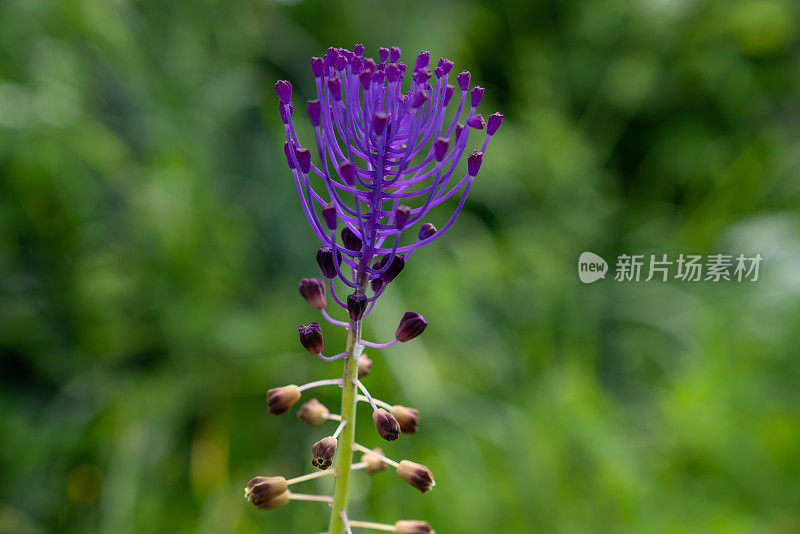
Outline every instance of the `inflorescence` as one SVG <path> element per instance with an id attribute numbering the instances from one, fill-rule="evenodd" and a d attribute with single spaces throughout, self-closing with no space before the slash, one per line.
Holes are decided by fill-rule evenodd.
<path id="1" fill-rule="evenodd" d="M 373 398 L 360 379 L 368 375 L 373 362 L 362 352 L 364 347 L 381 349 L 412 340 L 424 332 L 429 322 L 417 312 L 405 312 L 390 342 L 378 343 L 361 340 L 361 324 L 387 286 L 400 274 L 415 250 L 439 238 L 456 221 L 481 165 L 489 142 L 504 118 L 497 112 L 485 119 L 477 111 L 485 90 L 480 86 L 470 87 L 470 74 L 467 70 L 451 78 L 452 62 L 443 58 L 432 68 L 429 51 L 420 52 L 410 70 L 400 60 L 400 48 L 380 48 L 377 59 L 364 57 L 364 47 L 356 44 L 352 50 L 330 47 L 322 57 L 312 57 L 310 66 L 316 82 L 317 97 L 305 105 L 316 137 L 316 153 L 300 144 L 293 121 L 292 86 L 287 80 L 275 83 L 285 135 L 284 152 L 306 216 L 322 244 L 315 256 L 324 279 L 304 277 L 299 286 L 300 295 L 331 324 L 348 329 L 347 349 L 341 353 L 325 357 L 322 330 L 318 322 L 298 326 L 300 343 L 310 353 L 327 362 L 344 359 L 344 377 L 273 388 L 267 392 L 268 412 L 277 415 L 287 412 L 301 397 L 305 390 L 333 384 L 343 389 L 341 415 L 335 414 L 315 398 L 302 405 L 296 415 L 309 426 L 338 421 L 336 431 L 313 444 L 311 464 L 321 471 L 287 480 L 282 477 L 254 477 L 247 485 L 244 496 L 262 510 L 282 506 L 295 499 L 330 503 L 332 510 L 328 534 L 338 534 L 359 527 L 408 534 L 422 534 L 434 532 L 425 521 L 400 521 L 392 525 L 348 519 L 349 472 L 362 469 L 371 474 L 393 467 L 399 476 L 424 494 L 436 484 L 429 468 L 407 460 L 397 462 L 386 457 L 380 448 L 371 449 L 354 442 L 356 402 L 369 402 L 378 434 L 388 442 L 418 431 L 419 411 Z M 331 474 L 337 478 L 333 496 L 299 494 L 288 490 L 291 485 Z M 431 209 L 456 195 L 459 204 L 440 230 L 425 219 Z M 454 177 L 471 136 L 485 131 L 481 148 L 468 154 L 464 177 Z M 327 311 L 328 291 L 334 302 L 348 312 L 348 321 L 334 319 Z M 349 289 L 345 298 L 337 294 L 334 279 Z M 352 463 L 353 451 L 363 452 L 361 461 Z M 315 191 L 311 181 L 320 182 Z"/>

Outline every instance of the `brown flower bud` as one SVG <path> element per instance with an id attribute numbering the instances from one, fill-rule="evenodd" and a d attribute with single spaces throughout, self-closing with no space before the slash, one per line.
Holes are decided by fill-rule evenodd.
<path id="1" fill-rule="evenodd" d="M 403 316 L 395 333 L 396 339 L 401 342 L 406 342 L 420 335 L 427 328 L 427 321 L 425 317 L 415 312 L 406 312 Z"/>
<path id="2" fill-rule="evenodd" d="M 400 432 L 400 425 L 393 415 L 384 409 L 380 408 L 373 411 L 373 420 L 381 437 L 388 441 L 392 441 L 398 439 Z"/>
<path id="3" fill-rule="evenodd" d="M 322 352 L 324 347 L 322 334 L 320 326 L 317 322 L 313 322 L 306 326 L 302 324 L 298 326 L 299 338 L 302 346 L 308 350 L 312 355 L 316 355 Z"/>
<path id="4" fill-rule="evenodd" d="M 320 310 L 326 307 L 327 303 L 325 288 L 323 281 L 317 278 L 303 278 L 299 285 L 299 291 L 301 295 L 311 306 L 314 310 Z"/>
<path id="5" fill-rule="evenodd" d="M 357 291 L 354 293 L 347 296 L 347 310 L 352 321 L 357 321 L 363 318 L 364 314 L 369 303 L 367 298 L 364 294 Z"/>
<path id="6" fill-rule="evenodd" d="M 245 498 L 260 508 L 268 508 L 282 505 L 286 503 L 278 504 L 279 500 L 269 506 L 263 506 L 271 501 L 280 497 L 285 493 L 288 495 L 286 479 L 280 476 L 274 477 L 268 477 L 258 476 L 249 481 L 245 489 Z"/>
<path id="7" fill-rule="evenodd" d="M 361 378 L 370 374 L 371 369 L 373 361 L 365 354 L 363 354 L 359 357 L 358 364 L 358 378 Z"/>
<path id="8" fill-rule="evenodd" d="M 314 398 L 300 406 L 296 416 L 307 425 L 311 426 L 321 424 L 327 420 L 330 413 L 326 406 L 324 405 L 315 398 Z"/>
<path id="9" fill-rule="evenodd" d="M 275 415 L 279 415 L 284 413 L 300 399 L 301 395 L 300 389 L 295 385 L 288 385 L 282 387 L 274 388 L 267 391 L 268 412 Z"/>
<path id="10" fill-rule="evenodd" d="M 312 466 L 325 470 L 331 467 L 338 443 L 337 439 L 331 436 L 328 436 L 317 442 L 312 447 L 312 453 L 313 457 L 311 462 Z"/>
<path id="11" fill-rule="evenodd" d="M 402 460 L 396 469 L 397 474 L 418 490 L 424 493 L 432 488 L 435 484 L 433 476 L 430 470 L 423 465 L 406 460 Z"/>
<path id="12" fill-rule="evenodd" d="M 395 523 L 395 534 L 435 534 L 435 532 L 427 522 L 416 520 L 403 520 Z"/>
<path id="13" fill-rule="evenodd" d="M 374 454 L 364 453 L 361 458 L 361 461 L 367 463 L 365 470 L 367 473 L 372 474 L 382 471 L 386 470 L 388 466 L 383 460 Z M 372 450 L 378 454 L 382 456 L 383 452 L 381 448 L 376 448 Z"/>
<path id="14" fill-rule="evenodd" d="M 288 490 L 284 492 L 277 495 L 266 501 L 256 504 L 257 508 L 264 510 L 280 507 L 288 504 L 291 499 L 291 492 Z"/>
<path id="15" fill-rule="evenodd" d="M 418 431 L 419 419 L 419 414 L 418 410 L 400 405 L 395 405 L 391 407 L 390 412 L 398 422 L 402 433 L 413 434 Z"/>

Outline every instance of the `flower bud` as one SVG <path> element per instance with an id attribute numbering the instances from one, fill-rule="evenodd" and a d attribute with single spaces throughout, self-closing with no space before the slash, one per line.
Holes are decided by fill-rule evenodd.
<path id="1" fill-rule="evenodd" d="M 383 460 L 374 454 L 364 453 L 361 458 L 361 462 L 366 462 L 367 464 L 365 470 L 368 474 L 372 474 L 386 470 L 388 466 Z M 381 448 L 376 448 L 372 450 L 377 454 L 383 456 L 383 452 Z"/>
<path id="2" fill-rule="evenodd" d="M 368 91 L 372 78 L 372 72 L 368 70 L 365 65 L 364 71 L 363 69 L 359 75 L 359 81 L 361 86 L 364 91 Z"/>
<path id="3" fill-rule="evenodd" d="M 407 342 L 423 333 L 427 326 L 427 321 L 425 317 L 415 312 L 406 312 L 403 316 L 395 333 L 396 339 L 401 342 Z"/>
<path id="4" fill-rule="evenodd" d="M 418 236 L 420 240 L 425 240 L 433 236 L 437 231 L 436 227 L 431 223 L 425 223 L 421 225 Z"/>
<path id="5" fill-rule="evenodd" d="M 307 110 L 311 120 L 313 126 L 320 126 L 321 108 L 321 103 L 319 99 L 315 99 L 307 101 Z"/>
<path id="6" fill-rule="evenodd" d="M 317 262 L 323 275 L 327 278 L 331 279 L 337 277 L 337 268 L 335 263 L 334 265 L 334 254 L 331 248 L 327 246 L 322 246 L 317 253 Z M 338 265 L 341 265 L 341 255 L 337 250 L 336 255 L 336 261 Z"/>
<path id="7" fill-rule="evenodd" d="M 419 89 L 415 94 L 412 101 L 411 106 L 413 108 L 417 108 L 421 106 L 428 100 L 428 96 Z"/>
<path id="8" fill-rule="evenodd" d="M 323 350 L 323 339 L 320 326 L 317 322 L 313 322 L 306 326 L 301 324 L 298 327 L 300 341 L 303 347 L 307 349 L 312 355 L 320 354 Z"/>
<path id="9" fill-rule="evenodd" d="M 416 59 L 415 68 L 416 69 L 424 68 L 428 66 L 430 57 L 430 51 L 421 51 Z"/>
<path id="10" fill-rule="evenodd" d="M 498 112 L 492 114 L 488 117 L 487 132 L 488 135 L 494 135 L 502 123 L 503 119 L 503 115 Z"/>
<path id="11" fill-rule="evenodd" d="M 374 293 L 378 293 L 384 285 L 386 283 L 378 277 L 373 279 L 372 279 L 370 283 L 372 289 Z"/>
<path id="12" fill-rule="evenodd" d="M 463 71 L 458 74 L 456 78 L 458 83 L 461 90 L 464 91 L 468 90 L 469 86 L 470 78 L 471 76 L 469 71 Z"/>
<path id="13" fill-rule="evenodd" d="M 485 91 L 484 87 L 478 86 L 474 86 L 471 91 L 471 107 L 477 108 L 481 101 Z"/>
<path id="14" fill-rule="evenodd" d="M 331 467 L 338 443 L 337 439 L 331 436 L 328 436 L 317 442 L 312 447 L 312 453 L 313 457 L 311 462 L 312 466 L 325 470 Z"/>
<path id="15" fill-rule="evenodd" d="M 281 104 L 287 104 L 290 102 L 291 98 L 292 87 L 291 83 L 285 80 L 281 80 L 275 83 L 275 88 L 280 100 Z"/>
<path id="16" fill-rule="evenodd" d="M 455 136 L 456 144 L 459 140 L 460 136 L 464 129 L 464 125 L 463 125 L 459 123 L 456 125 L 455 132 Z"/>
<path id="17" fill-rule="evenodd" d="M 333 47 L 328 47 L 328 48 L 324 57 L 325 63 L 327 67 L 333 67 L 339 55 L 339 53 L 337 49 Z"/>
<path id="18" fill-rule="evenodd" d="M 401 76 L 399 66 L 392 64 L 386 65 L 385 73 L 387 81 L 391 83 L 396 82 L 400 79 Z"/>
<path id="19" fill-rule="evenodd" d="M 341 175 L 344 182 L 349 186 L 354 186 L 354 176 L 355 168 L 352 162 L 345 160 L 339 164 L 339 171 Z"/>
<path id="20" fill-rule="evenodd" d="M 468 157 L 467 165 L 468 169 L 468 174 L 473 177 L 477 175 L 479 171 L 482 162 L 483 152 L 476 150 Z"/>
<path id="21" fill-rule="evenodd" d="M 413 434 L 418 431 L 419 421 L 419 414 L 418 410 L 400 405 L 395 405 L 391 407 L 390 412 L 398 422 L 402 433 Z"/>
<path id="22" fill-rule="evenodd" d="M 356 292 L 347 296 L 347 309 L 350 316 L 351 320 L 356 321 L 362 319 L 368 304 L 368 298 L 362 293 Z"/>
<path id="23" fill-rule="evenodd" d="M 310 151 L 308 149 L 300 147 L 296 147 L 295 150 L 295 154 L 300 170 L 304 173 L 308 173 L 310 169 L 311 157 Z"/>
<path id="24" fill-rule="evenodd" d="M 317 278 L 305 278 L 301 280 L 298 288 L 301 295 L 311 306 L 314 310 L 320 310 L 326 307 L 327 303 L 325 288 L 323 281 Z"/>
<path id="25" fill-rule="evenodd" d="M 375 134 L 379 136 L 382 135 L 385 129 L 388 122 L 388 116 L 384 113 L 380 112 L 376 112 L 373 117 L 372 124 Z"/>
<path id="26" fill-rule="evenodd" d="M 284 142 L 284 152 L 290 169 L 295 169 L 294 158 L 292 154 L 293 150 L 292 147 L 291 149 L 288 142 Z"/>
<path id="27" fill-rule="evenodd" d="M 289 492 L 286 479 L 280 476 L 274 477 L 266 477 L 258 476 L 249 481 L 245 489 L 245 498 L 261 509 L 265 509 L 285 505 L 288 501 Z"/>
<path id="28" fill-rule="evenodd" d="M 300 406 L 296 417 L 309 426 L 319 425 L 328 420 L 330 413 L 326 406 L 324 405 L 315 398 L 314 398 Z"/>
<path id="29" fill-rule="evenodd" d="M 418 520 L 403 520 L 395 523 L 395 534 L 435 534 L 435 532 L 427 522 Z"/>
<path id="30" fill-rule="evenodd" d="M 409 218 L 411 213 L 411 208 L 408 206 L 400 204 L 395 211 L 395 225 L 398 230 L 404 229 Z"/>
<path id="31" fill-rule="evenodd" d="M 358 377 L 359 379 L 363 377 L 368 376 L 370 373 L 373 362 L 366 354 L 362 354 L 359 358 L 358 363 Z"/>
<path id="32" fill-rule="evenodd" d="M 295 385 L 288 385 L 282 387 L 274 388 L 267 391 L 268 413 L 276 415 L 280 415 L 284 413 L 300 399 L 301 395 L 300 389 Z"/>
<path id="33" fill-rule="evenodd" d="M 363 245 L 362 240 L 348 227 L 344 227 L 341 232 L 341 238 L 345 249 L 352 251 L 357 252 L 361 251 Z"/>
<path id="34" fill-rule="evenodd" d="M 328 80 L 328 89 L 330 93 L 334 100 L 338 101 L 342 101 L 342 90 L 341 81 L 337 78 L 332 78 Z"/>
<path id="35" fill-rule="evenodd" d="M 441 162 L 444 158 L 446 154 L 449 147 L 449 138 L 443 137 L 439 137 L 434 143 L 434 152 L 435 158 L 437 162 Z"/>
<path id="36" fill-rule="evenodd" d="M 354 54 L 359 57 L 363 56 L 365 49 L 364 45 L 360 44 L 355 44 L 354 47 Z"/>
<path id="37" fill-rule="evenodd" d="M 388 441 L 393 441 L 399 438 L 400 431 L 400 427 L 398 422 L 393 415 L 384 409 L 379 408 L 373 411 L 373 420 L 381 437 Z"/>
<path id="38" fill-rule="evenodd" d="M 477 114 L 469 118 L 466 122 L 467 126 L 468 126 L 474 129 L 481 130 L 485 128 L 485 122 L 481 114 Z"/>
<path id="39" fill-rule="evenodd" d="M 396 469 L 397 474 L 418 490 L 424 493 L 432 488 L 435 484 L 433 476 L 430 470 L 423 465 L 406 460 L 402 460 Z"/>
<path id="40" fill-rule="evenodd" d="M 454 86 L 449 84 L 445 87 L 445 90 L 443 103 L 444 107 L 448 105 L 454 93 Z"/>
<path id="41" fill-rule="evenodd" d="M 323 77 L 325 70 L 325 66 L 323 58 L 317 57 L 312 57 L 310 61 L 311 65 L 312 72 L 315 77 Z"/>
<path id="42" fill-rule="evenodd" d="M 405 261 L 403 257 L 396 254 L 392 259 L 392 263 L 384 272 L 380 274 L 380 279 L 387 283 L 393 281 L 403 269 L 405 265 Z M 373 264 L 373 269 L 378 270 L 383 269 L 389 259 L 389 255 L 384 256 L 378 261 Z"/>
<path id="43" fill-rule="evenodd" d="M 381 62 L 385 62 L 389 57 L 390 53 L 389 49 L 384 47 L 379 47 L 379 58 Z"/>
<path id="44" fill-rule="evenodd" d="M 336 207 L 333 202 L 325 204 L 322 208 L 322 215 L 325 222 L 329 230 L 335 230 L 337 226 L 337 211 Z"/>

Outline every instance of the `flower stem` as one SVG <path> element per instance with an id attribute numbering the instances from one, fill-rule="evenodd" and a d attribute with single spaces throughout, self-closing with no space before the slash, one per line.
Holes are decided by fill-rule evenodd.
<path id="1" fill-rule="evenodd" d="M 362 325 L 360 321 L 351 321 L 348 330 L 343 382 L 341 416 L 345 423 L 340 435 L 336 460 L 336 477 L 333 496 L 333 502 L 328 531 L 329 534 L 344 534 L 345 526 L 341 518 L 341 511 L 347 512 L 349 497 L 349 486 L 352 463 L 357 401 L 357 393 L 356 386 L 358 370 L 358 360 L 364 348 L 360 343 Z"/>

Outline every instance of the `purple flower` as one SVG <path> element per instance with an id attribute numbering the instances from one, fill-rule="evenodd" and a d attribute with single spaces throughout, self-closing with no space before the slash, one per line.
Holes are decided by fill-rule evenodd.
<path id="1" fill-rule="evenodd" d="M 475 111 L 485 92 L 481 86 L 470 87 L 471 75 L 467 70 L 453 76 L 453 62 L 443 58 L 433 64 L 430 53 L 424 50 L 414 60 L 408 73 L 397 47 L 379 47 L 377 61 L 364 55 L 364 46 L 355 44 L 353 51 L 332 47 L 310 61 L 318 92 L 306 107 L 315 132 L 317 151 L 304 148 L 295 129 L 289 81 L 276 82 L 281 117 L 285 124 L 285 154 L 306 216 L 323 246 L 316 256 L 324 277 L 337 278 L 361 294 L 371 286 L 376 295 L 365 300 L 363 313 L 368 313 L 376 297 L 401 270 L 415 249 L 442 236 L 453 224 L 462 209 L 489 142 L 503 119 L 499 113 L 490 116 L 488 129 L 483 117 Z M 455 210 L 439 230 L 425 220 L 432 209 L 452 197 L 459 199 Z M 467 174 L 457 175 L 460 159 L 469 153 Z M 408 230 L 419 237 L 410 244 L 402 244 L 401 234 Z M 345 300 L 333 293 L 334 300 L 345 308 Z M 456 83 L 462 93 L 454 99 Z M 334 231 L 341 226 L 341 242 Z"/>

